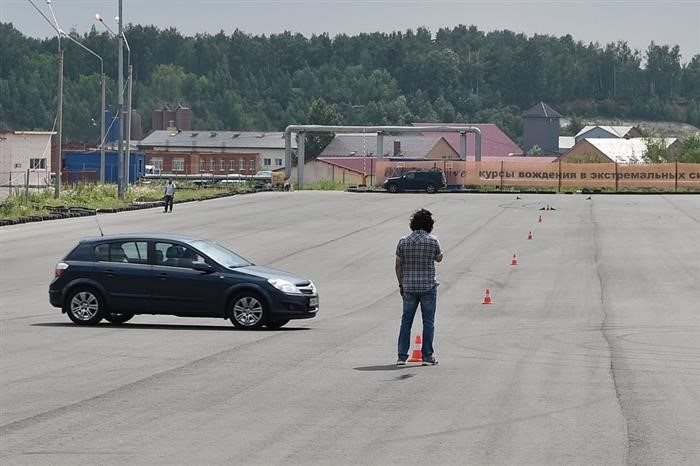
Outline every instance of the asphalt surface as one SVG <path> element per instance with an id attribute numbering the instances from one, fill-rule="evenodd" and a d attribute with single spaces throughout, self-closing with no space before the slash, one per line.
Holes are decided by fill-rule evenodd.
<path id="1" fill-rule="evenodd" d="M 278 331 L 239 332 L 226 320 L 139 316 L 122 326 L 77 327 L 49 303 L 47 290 L 55 264 L 81 236 L 99 234 L 95 216 L 0 227 L 0 464 L 292 464 L 549 465 L 700 464 L 700 196 L 686 195 L 557 195 L 399 194 L 320 192 L 269 193 L 175 205 L 172 215 L 153 209 L 96 216 L 105 233 L 160 232 L 194 234 L 217 240 L 255 262 L 293 271 L 315 280 L 322 304 L 317 319 L 292 322 Z M 435 344 L 438 367 L 394 367 L 401 306 L 393 269 L 395 244 L 408 230 L 409 213 L 422 206 L 433 211 L 445 258 L 437 267 L 440 280 Z M 488 287 L 494 304 L 481 304 Z M 413 334 L 421 331 L 417 317 Z M 548 204 L 557 210 L 539 210 Z"/>

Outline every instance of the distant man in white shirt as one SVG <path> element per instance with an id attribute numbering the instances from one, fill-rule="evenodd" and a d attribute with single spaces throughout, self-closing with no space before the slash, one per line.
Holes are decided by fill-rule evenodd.
<path id="1" fill-rule="evenodd" d="M 165 208 L 164 212 L 172 212 L 174 195 L 176 186 L 170 178 L 165 186 L 164 198 L 165 202 Z"/>

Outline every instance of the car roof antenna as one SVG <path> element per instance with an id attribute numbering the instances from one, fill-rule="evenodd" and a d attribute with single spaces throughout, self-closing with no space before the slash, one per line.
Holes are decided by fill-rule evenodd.
<path id="1" fill-rule="evenodd" d="M 100 232 L 101 236 L 104 236 L 104 234 L 99 222 L 97 218 L 97 210 L 95 210 L 95 218 L 98 228 Z"/>

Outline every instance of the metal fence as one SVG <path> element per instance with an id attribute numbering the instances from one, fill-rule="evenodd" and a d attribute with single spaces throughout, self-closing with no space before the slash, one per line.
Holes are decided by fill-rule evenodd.
<path id="1" fill-rule="evenodd" d="M 52 183 L 52 174 L 49 170 L 43 169 L 28 169 L 22 171 L 0 172 L 0 187 L 7 188 L 19 187 L 42 188 L 49 187 Z"/>

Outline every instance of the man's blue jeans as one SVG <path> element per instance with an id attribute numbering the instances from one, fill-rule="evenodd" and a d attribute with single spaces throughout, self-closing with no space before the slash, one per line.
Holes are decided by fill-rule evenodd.
<path id="1" fill-rule="evenodd" d="M 430 358 L 433 354 L 434 321 L 436 309 L 437 286 L 426 292 L 404 292 L 402 296 L 403 300 L 403 312 L 401 322 L 401 326 L 398 341 L 398 357 L 401 359 L 407 359 L 409 354 L 411 331 L 415 313 L 420 302 L 421 312 L 423 324 L 422 343 L 422 359 L 425 360 Z"/>

